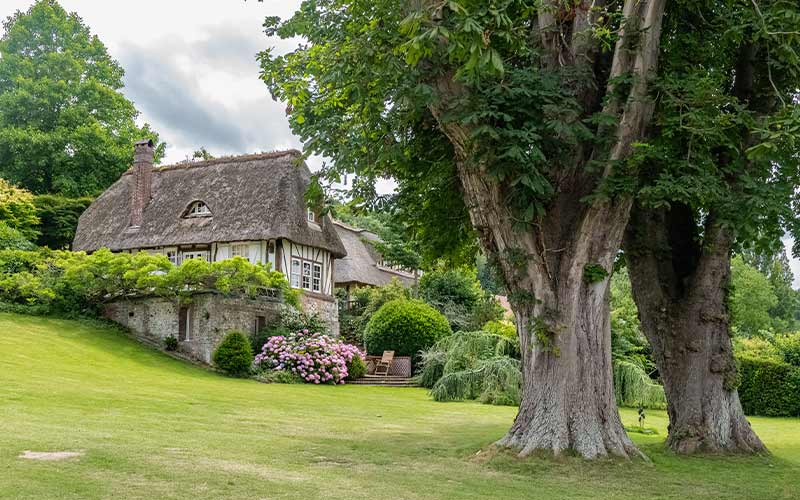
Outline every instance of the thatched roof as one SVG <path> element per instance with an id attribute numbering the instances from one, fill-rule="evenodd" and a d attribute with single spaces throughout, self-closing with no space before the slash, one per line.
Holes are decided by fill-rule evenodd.
<path id="1" fill-rule="evenodd" d="M 311 175 L 306 165 L 299 160 L 299 151 L 286 151 L 215 159 L 153 168 L 152 199 L 144 210 L 142 225 L 137 229 L 129 229 L 131 194 L 135 177 L 129 170 L 81 215 L 73 245 L 74 250 L 94 251 L 104 246 L 116 251 L 121 250 L 165 246 L 285 238 L 297 243 L 329 250 L 336 257 L 345 256 L 345 250 L 328 216 L 321 225 L 321 230 L 309 226 L 306 217 L 306 204 L 304 196 Z M 182 218 L 190 204 L 196 201 L 205 202 L 212 212 L 212 217 Z"/>
<path id="2" fill-rule="evenodd" d="M 337 286 L 351 283 L 364 285 L 381 286 L 389 284 L 395 277 L 407 286 L 413 285 L 414 279 L 410 274 L 383 267 L 378 265 L 381 260 L 380 254 L 369 241 L 381 241 L 377 235 L 363 229 L 355 228 L 338 221 L 332 221 L 348 255 L 337 261 L 334 268 L 334 282 Z"/>

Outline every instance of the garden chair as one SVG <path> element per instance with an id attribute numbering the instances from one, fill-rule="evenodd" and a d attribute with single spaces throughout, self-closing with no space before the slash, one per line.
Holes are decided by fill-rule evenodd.
<path id="1" fill-rule="evenodd" d="M 376 363 L 375 371 L 375 375 L 381 375 L 388 376 L 389 370 L 394 358 L 394 351 L 384 351 L 381 360 Z"/>

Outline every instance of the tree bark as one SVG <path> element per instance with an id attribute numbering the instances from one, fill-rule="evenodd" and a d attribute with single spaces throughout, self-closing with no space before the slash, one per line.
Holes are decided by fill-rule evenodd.
<path id="1" fill-rule="evenodd" d="M 499 444 L 517 449 L 525 456 L 538 450 L 547 450 L 557 454 L 570 449 L 585 458 L 596 458 L 611 455 L 626 457 L 641 455 L 626 434 L 617 410 L 612 380 L 610 321 L 608 304 L 609 296 L 608 278 L 592 284 L 583 278 L 585 261 L 575 256 L 567 264 L 563 278 L 551 293 L 539 293 L 535 305 L 518 299 L 513 301 L 521 343 L 523 378 L 523 394 L 518 414 L 512 427 Z M 611 268 L 614 253 L 607 253 L 601 258 L 598 254 L 593 257 Z"/>
<path id="2" fill-rule="evenodd" d="M 667 445 L 679 454 L 710 453 L 754 453 L 766 450 L 744 415 L 736 390 L 737 374 L 729 331 L 729 317 L 726 304 L 730 278 L 729 260 L 733 238 L 730 230 L 714 222 L 713 213 L 708 217 L 701 242 L 690 208 L 674 204 L 670 209 L 648 209 L 638 206 L 633 212 L 625 238 L 625 247 L 634 298 L 639 310 L 642 329 L 653 349 L 655 361 L 664 384 L 670 421 Z"/>
<path id="3" fill-rule="evenodd" d="M 521 224 L 509 208 L 507 196 L 512 190 L 491 171 L 503 166 L 484 164 L 470 126 L 449 117 L 471 90 L 456 79 L 453 71 L 442 71 L 433 83 L 438 98 L 429 108 L 454 149 L 458 177 L 470 218 L 486 255 L 499 263 L 515 314 L 522 348 L 523 391 L 519 412 L 510 431 L 498 444 L 518 449 L 522 457 L 540 449 L 558 455 L 570 449 L 585 458 L 642 456 L 626 434 L 615 404 L 611 360 L 608 275 L 621 244 L 632 202 L 629 196 L 600 197 L 588 203 L 585 198 L 597 190 L 612 173 L 613 167 L 629 157 L 633 143 L 643 138 L 652 113 L 652 101 L 647 95 L 649 82 L 655 71 L 665 0 L 625 0 L 623 11 L 625 19 L 607 77 L 591 74 L 596 46 L 591 31 L 594 17 L 601 15 L 586 2 L 581 2 L 580 13 L 571 23 L 578 33 L 556 20 L 568 18 L 573 4 L 547 0 L 539 13 L 539 29 L 546 54 L 542 70 L 567 75 L 582 73 L 586 79 L 564 81 L 586 105 L 586 116 L 592 116 L 602 105 L 604 113 L 617 117 L 616 126 L 597 131 L 608 142 L 600 147 L 591 141 L 577 146 L 565 143 L 561 162 L 570 166 L 550 173 L 555 193 L 548 205 L 546 214 L 533 223 Z M 603 172 L 586 168 L 589 161 L 605 161 Z M 631 76 L 628 89 L 614 88 L 623 76 Z M 607 100 L 597 95 L 603 86 Z M 571 65 L 573 71 L 561 71 Z"/>

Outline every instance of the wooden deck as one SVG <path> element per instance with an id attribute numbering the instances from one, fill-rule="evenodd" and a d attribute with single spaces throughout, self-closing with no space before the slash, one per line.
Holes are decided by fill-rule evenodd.
<path id="1" fill-rule="evenodd" d="M 393 376 L 365 375 L 365 376 L 349 383 L 354 384 L 375 386 L 398 387 L 418 387 L 411 377 Z"/>

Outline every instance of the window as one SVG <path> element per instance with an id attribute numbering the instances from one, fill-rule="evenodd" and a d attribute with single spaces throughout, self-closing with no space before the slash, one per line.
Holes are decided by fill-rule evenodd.
<path id="1" fill-rule="evenodd" d="M 243 258 L 249 260 L 250 248 L 249 244 L 233 244 L 231 247 L 231 255 L 234 257 L 238 256 Z"/>
<path id="2" fill-rule="evenodd" d="M 293 288 L 300 288 L 315 292 L 322 292 L 322 264 L 294 257 L 292 257 L 292 262 L 290 283 Z"/>
<path id="3" fill-rule="evenodd" d="M 311 290 L 311 263 L 307 261 L 303 261 L 302 264 L 303 268 L 302 277 L 302 288 L 307 290 Z"/>
<path id="4" fill-rule="evenodd" d="M 316 217 L 314 212 L 312 208 L 307 208 L 307 221 L 310 222 L 315 223 L 316 221 Z"/>
<path id="5" fill-rule="evenodd" d="M 187 217 L 210 217 L 212 214 L 210 209 L 204 202 L 200 201 L 194 201 L 188 208 L 184 216 Z"/>
<path id="6" fill-rule="evenodd" d="M 186 251 L 182 252 L 182 261 L 184 261 L 197 258 L 202 260 L 209 261 L 209 251 L 205 250 L 197 250 L 193 251 Z"/>
<path id="7" fill-rule="evenodd" d="M 313 264 L 312 287 L 312 291 L 317 292 L 321 292 L 321 288 L 322 268 L 321 264 L 315 263 Z"/>
<path id="8" fill-rule="evenodd" d="M 178 252 L 175 250 L 167 250 L 165 253 L 166 256 L 172 264 L 177 266 L 178 264 Z"/>
<path id="9" fill-rule="evenodd" d="M 292 258 L 291 275 L 291 286 L 294 288 L 300 288 L 300 276 L 301 260 L 294 258 Z"/>

